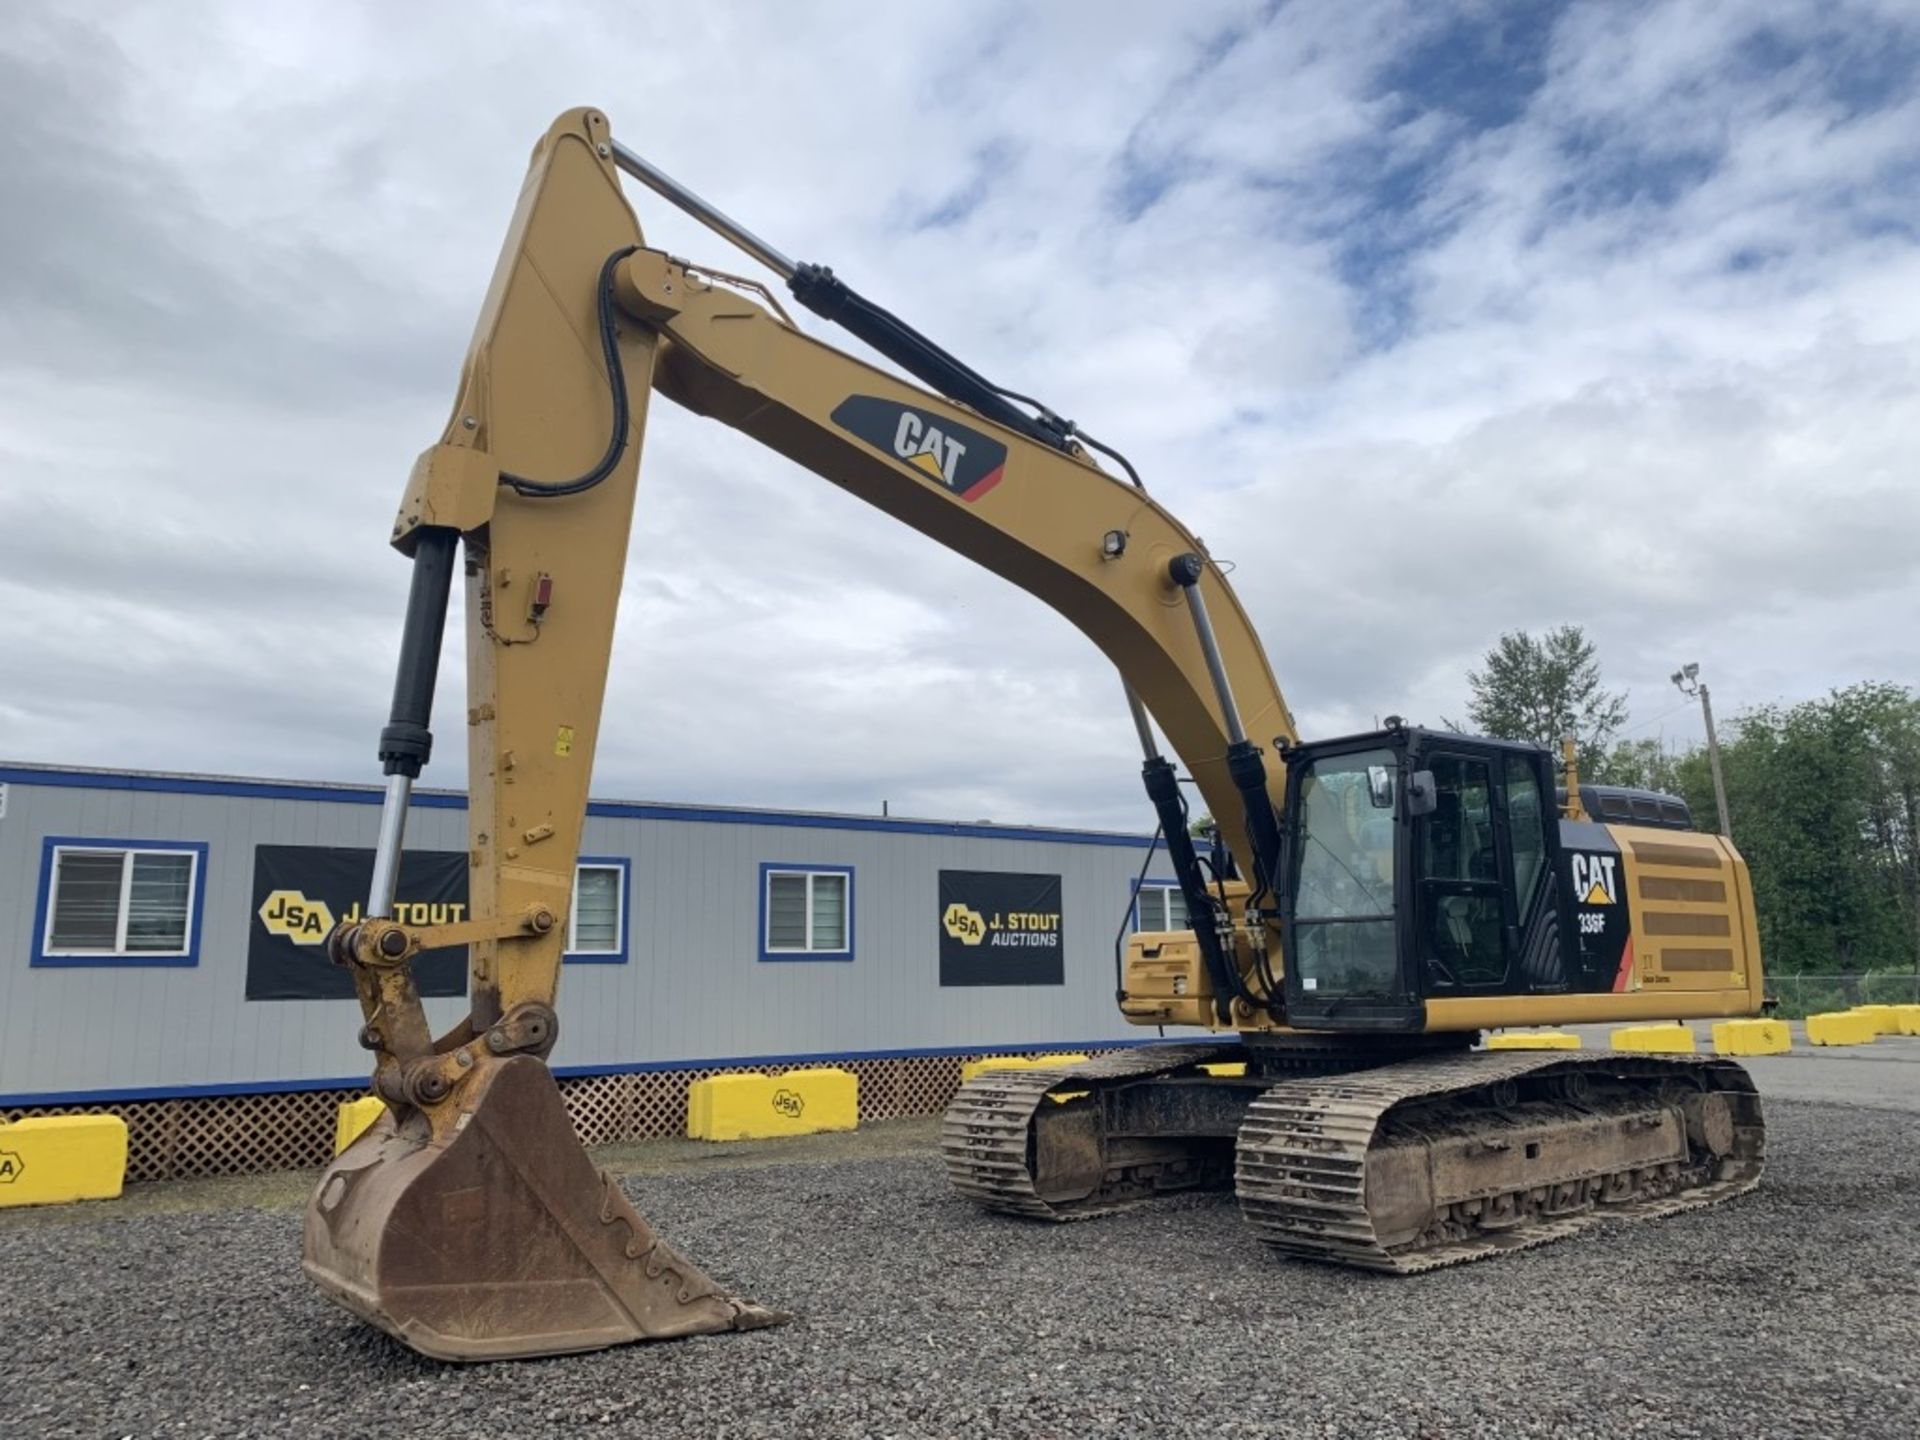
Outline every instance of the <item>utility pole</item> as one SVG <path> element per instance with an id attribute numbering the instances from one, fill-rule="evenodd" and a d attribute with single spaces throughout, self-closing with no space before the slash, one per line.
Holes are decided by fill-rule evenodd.
<path id="1" fill-rule="evenodd" d="M 1690 662 L 1674 673 L 1671 678 L 1676 687 L 1689 697 L 1697 695 L 1701 702 L 1712 778 L 1718 815 L 1719 831 L 1724 837 L 1731 838 L 1730 822 L 1720 756 L 1708 687 L 1698 681 L 1699 665 Z"/>

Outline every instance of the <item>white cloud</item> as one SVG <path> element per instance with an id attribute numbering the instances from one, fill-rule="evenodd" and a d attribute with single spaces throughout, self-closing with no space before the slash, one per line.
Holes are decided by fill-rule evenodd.
<path id="1" fill-rule="evenodd" d="M 1460 712 L 1464 672 L 1503 628 L 1584 623 L 1642 723 L 1686 733 L 1664 678 L 1678 660 L 1700 660 L 1722 708 L 1920 673 L 1912 438 L 1920 425 L 1916 25 L 1907 6 L 1573 4 L 1534 42 L 1500 7 L 1356 6 L 697 6 L 665 22 L 633 7 L 36 9 L 0 37 L 0 525 L 1 756 L 337 778 L 369 777 L 407 572 L 382 543 L 411 457 L 436 435 L 530 144 L 563 107 L 601 103 L 626 141 L 797 256 L 824 262 L 1004 383 L 1038 394 L 1132 456 L 1154 489 L 1226 557 L 1308 733 Z M 1105 660 L 1038 603 L 720 427 L 655 406 L 596 787 L 599 793 L 1143 827 L 1130 730 Z M 715 238 L 638 194 L 650 242 L 743 269 Z M 448 660 L 441 716 L 458 716 L 458 661 Z"/>

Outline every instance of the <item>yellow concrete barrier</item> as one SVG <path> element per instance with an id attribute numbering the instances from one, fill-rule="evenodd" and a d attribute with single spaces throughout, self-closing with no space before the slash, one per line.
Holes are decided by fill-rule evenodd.
<path id="1" fill-rule="evenodd" d="M 1570 1050 L 1582 1048 L 1580 1037 L 1569 1032 L 1552 1030 L 1511 1031 L 1490 1036 L 1485 1047 L 1490 1050 Z"/>
<path id="2" fill-rule="evenodd" d="M 52 1204 L 119 1197 L 123 1189 L 128 1151 L 128 1135 L 125 1120 L 112 1114 L 29 1117 L 0 1127 L 0 1207 Z"/>
<path id="3" fill-rule="evenodd" d="M 858 1121 L 858 1077 L 838 1067 L 790 1070 L 774 1077 L 757 1073 L 723 1075 L 695 1081 L 689 1088 L 687 1133 L 691 1138 L 716 1141 L 770 1138 L 856 1129 Z"/>
<path id="4" fill-rule="evenodd" d="M 1899 1034 L 1910 1036 L 1920 1036 L 1920 1004 L 1902 1004 L 1893 1007 L 1896 1013 Z"/>
<path id="5" fill-rule="evenodd" d="M 1764 1055 L 1786 1053 L 1792 1048 L 1790 1030 L 1786 1021 L 1769 1019 L 1738 1019 L 1715 1023 L 1711 1028 L 1715 1053 L 1723 1055 Z"/>
<path id="6" fill-rule="evenodd" d="M 1244 1077 L 1247 1073 L 1247 1062 L 1215 1062 L 1200 1065 L 1200 1070 L 1209 1075 L 1224 1078 L 1233 1078 Z"/>
<path id="7" fill-rule="evenodd" d="M 1875 1017 L 1854 1011 L 1811 1014 L 1805 1022 L 1809 1043 L 1823 1046 L 1845 1046 L 1871 1043 L 1879 1033 Z"/>
<path id="8" fill-rule="evenodd" d="M 339 1155 L 386 1112 L 386 1103 L 377 1096 L 369 1095 L 352 1102 L 343 1103 L 337 1108 L 334 1154 Z"/>
<path id="9" fill-rule="evenodd" d="M 1649 1053 L 1675 1053 L 1690 1054 L 1695 1052 L 1695 1038 L 1689 1026 L 1675 1023 L 1616 1028 L 1611 1035 L 1611 1047 L 1617 1051 Z"/>
<path id="10" fill-rule="evenodd" d="M 1088 1058 L 1084 1053 L 1058 1053 L 1044 1055 L 1022 1056 L 997 1056 L 963 1063 L 961 1070 L 962 1083 L 970 1082 L 980 1074 L 995 1070 L 1018 1070 L 1042 1068 L 1056 1068 L 1083 1062 Z"/>
<path id="11" fill-rule="evenodd" d="M 1872 1004 L 1854 1006 L 1851 1013 L 1868 1016 L 1873 1022 L 1876 1035 L 1888 1035 L 1901 1033 L 1897 1006 L 1885 1004 Z"/>

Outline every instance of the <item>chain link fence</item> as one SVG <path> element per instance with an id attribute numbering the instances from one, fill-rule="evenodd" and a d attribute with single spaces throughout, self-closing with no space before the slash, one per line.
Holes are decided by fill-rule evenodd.
<path id="1" fill-rule="evenodd" d="M 1920 1004 L 1920 972 L 1885 972 L 1785 974 L 1769 971 L 1765 979 L 1768 993 L 1779 998 L 1781 1016 L 1793 1018 L 1865 1004 Z"/>

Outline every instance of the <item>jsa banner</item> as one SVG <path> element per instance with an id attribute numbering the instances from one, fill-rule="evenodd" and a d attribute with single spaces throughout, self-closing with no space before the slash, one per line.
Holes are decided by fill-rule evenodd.
<path id="1" fill-rule="evenodd" d="M 1065 983 L 1060 875 L 942 870 L 939 874 L 939 978 L 941 986 L 1058 985 Z"/>
<path id="2" fill-rule="evenodd" d="M 328 961 L 323 943 L 337 921 L 360 919 L 370 889 L 374 856 L 372 849 L 263 845 L 256 847 L 247 962 L 246 995 L 247 1000 L 354 998 L 350 973 Z M 394 918 L 412 924 L 454 923 L 468 918 L 467 857 L 463 852 L 404 852 Z M 463 946 L 421 952 L 411 964 L 421 995 L 454 996 L 466 993 L 466 955 Z"/>

